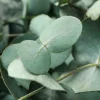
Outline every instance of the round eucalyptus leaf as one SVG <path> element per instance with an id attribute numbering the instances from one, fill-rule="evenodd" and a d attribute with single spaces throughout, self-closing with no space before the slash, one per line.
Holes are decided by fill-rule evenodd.
<path id="1" fill-rule="evenodd" d="M 81 37 L 79 39 L 75 45 L 73 51 L 73 55 L 76 60 L 77 61 L 79 65 L 84 65 L 93 63 L 97 64 L 99 63 L 100 55 L 100 44 L 99 46 L 100 40 L 100 26 L 99 28 L 100 23 L 100 19 L 96 21 L 93 21 L 89 19 L 87 19 L 87 20 L 83 22 L 83 29 Z M 75 73 L 74 73 L 63 80 L 61 81 L 71 87 L 74 91 L 75 93 L 91 91 L 100 91 L 100 82 L 99 78 L 100 74 L 100 68 L 96 66 L 88 68 L 86 68 Z"/>
<path id="2" fill-rule="evenodd" d="M 62 64 L 64 61 L 65 63 L 65 61 L 69 56 L 71 52 L 71 49 L 73 48 L 70 48 L 65 51 L 60 53 L 52 53 L 51 51 L 51 67 L 49 68 L 55 68 Z"/>
<path id="3" fill-rule="evenodd" d="M 53 19 L 51 18 L 47 15 L 41 14 L 43 15 L 39 15 L 32 19 L 30 25 L 30 30 L 33 34 L 34 33 L 39 37 L 44 29 L 52 22 L 53 22 Z"/>
<path id="4" fill-rule="evenodd" d="M 34 74 L 42 74 L 47 73 L 50 67 L 51 61 L 50 53 L 49 52 L 45 47 L 40 44 L 38 44 L 34 41 L 30 40 L 25 40 L 27 41 L 24 41 L 19 44 L 15 44 L 10 46 L 6 49 L 4 51 L 1 57 L 3 65 L 7 70 L 9 64 L 15 59 L 20 58 L 24 65 L 27 70 Z M 39 70 L 40 69 L 42 70 Z"/>
<path id="5" fill-rule="evenodd" d="M 37 44 L 35 41 L 29 40 L 27 40 L 22 42 L 18 45 L 17 50 L 18 50 L 18 54 L 26 69 L 32 73 L 35 74 L 43 74 L 47 72 L 48 72 L 48 71 L 50 67 L 51 59 L 49 51 L 43 46 L 41 44 Z"/>
<path id="6" fill-rule="evenodd" d="M 59 53 L 64 51 L 68 48 L 72 46 L 77 40 L 81 34 L 82 29 L 82 25 L 81 23 L 77 18 L 69 16 L 64 16 L 62 17 L 57 19 L 48 26 L 42 33 L 40 37 L 40 39 L 43 44 L 44 45 L 52 52 Z"/>

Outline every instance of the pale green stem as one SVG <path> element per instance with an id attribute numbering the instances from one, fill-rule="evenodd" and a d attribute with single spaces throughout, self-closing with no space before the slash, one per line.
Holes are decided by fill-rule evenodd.
<path id="1" fill-rule="evenodd" d="M 84 66 L 83 66 L 76 69 L 66 74 L 65 74 L 56 80 L 58 82 L 62 80 L 75 73 L 81 70 L 92 67 L 98 66 L 98 64 L 89 64 Z M 17 100 L 25 100 L 30 97 L 38 93 L 44 89 L 44 87 L 42 87 L 24 96 Z"/>

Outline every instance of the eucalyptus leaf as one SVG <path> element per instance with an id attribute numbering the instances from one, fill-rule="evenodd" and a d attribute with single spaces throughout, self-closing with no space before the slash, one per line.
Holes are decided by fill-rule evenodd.
<path id="1" fill-rule="evenodd" d="M 60 65 L 64 62 L 65 62 L 65 61 L 69 56 L 71 52 L 72 48 L 67 49 L 66 51 L 59 53 L 51 53 L 51 67 L 49 68 L 54 68 L 59 66 Z"/>
<path id="2" fill-rule="evenodd" d="M 24 65 L 27 70 L 35 74 L 40 74 L 47 73 L 50 67 L 51 61 L 51 59 L 49 51 L 47 51 L 47 49 L 43 46 L 39 44 L 38 45 L 35 41 L 29 40 L 25 40 L 27 41 L 24 41 L 19 44 L 15 44 L 11 46 L 10 46 L 6 49 L 5 50 L 3 53 L 1 58 L 4 66 L 7 70 L 9 64 L 14 60 L 18 58 L 20 58 Z M 9 56 L 6 55 L 9 53 Z M 42 70 L 39 70 L 40 69 Z"/>
<path id="3" fill-rule="evenodd" d="M 27 71 L 23 65 L 23 64 L 20 59 L 17 59 L 15 60 L 9 65 L 8 70 L 9 76 L 16 78 L 18 78 L 28 80 L 35 81 L 47 87 L 48 88 L 55 90 L 63 90 L 63 88 L 52 78 L 49 74 L 37 75 L 32 74 Z M 17 66 L 18 65 L 20 66 Z"/>
<path id="4" fill-rule="evenodd" d="M 3 80 L 7 88 L 12 95 L 17 99 L 18 99 L 22 96 L 25 95 L 19 87 L 15 80 L 15 79 L 8 77 L 8 75 L 7 71 L 3 68 L 1 64 L 0 63 L 0 67 Z"/>
<path id="5" fill-rule="evenodd" d="M 30 40 L 26 40 L 26 41 L 21 42 L 18 46 L 17 48 L 19 56 L 19 57 L 23 63 L 25 67 L 26 69 L 27 67 L 27 70 L 34 74 L 42 74 L 47 73 L 50 67 L 51 59 L 49 51 L 43 46 L 39 44 L 38 44 L 34 41 Z"/>
<path id="6" fill-rule="evenodd" d="M 67 59 L 66 59 L 65 63 L 69 65 L 72 60 L 74 59 L 71 53 Z"/>
<path id="7" fill-rule="evenodd" d="M 82 30 L 82 26 L 81 23 L 77 18 L 69 16 L 64 16 L 62 17 L 57 19 L 46 28 L 42 33 L 40 37 L 40 39 L 43 44 L 44 45 L 52 52 L 58 53 L 61 52 L 65 51 L 66 49 L 70 47 L 76 42 L 80 35 Z"/>
<path id="8" fill-rule="evenodd" d="M 9 64 L 10 64 L 13 60 L 18 58 L 18 55 L 16 50 L 17 44 L 13 44 L 15 45 L 12 45 L 6 48 L 3 52 L 1 57 L 2 63 L 4 68 L 7 69 Z"/>
<path id="9" fill-rule="evenodd" d="M 47 15 L 41 14 L 43 15 L 39 15 L 32 19 L 30 25 L 30 30 L 33 34 L 34 33 L 39 37 L 44 29 L 52 22 L 53 22 L 54 19 L 51 18 Z"/>
<path id="10" fill-rule="evenodd" d="M 100 0 L 98 0 L 92 5 L 93 6 L 89 8 L 86 14 L 87 16 L 93 20 L 97 20 L 98 19 L 100 15 L 100 10 L 99 12 L 100 6 Z"/>
<path id="11" fill-rule="evenodd" d="M 100 72 L 100 68 L 96 67 L 91 67 L 93 68 L 87 68 L 83 70 L 79 70 L 81 71 L 75 73 L 64 79 L 59 83 L 63 83 L 66 84 L 73 89 L 75 93 L 83 92 L 94 91 L 100 91 L 100 82 L 99 78 Z"/>
<path id="12" fill-rule="evenodd" d="M 93 21 L 89 19 L 87 19 L 87 20 L 83 22 L 83 29 L 82 34 L 77 42 L 74 47 L 73 54 L 74 58 L 78 61 L 79 64 L 83 65 L 93 63 L 95 63 L 99 60 L 100 56 L 100 44 L 99 46 L 100 40 L 100 26 L 99 28 L 100 23 L 100 19 L 96 20 L 98 21 Z"/>
<path id="13" fill-rule="evenodd" d="M 61 65 L 64 61 L 65 63 L 65 61 L 69 56 L 71 52 L 72 48 L 71 47 L 69 48 L 63 52 L 60 53 L 56 53 L 50 52 L 51 58 L 51 64 L 50 68 L 55 69 L 57 66 L 58 68 L 60 64 Z M 37 39 L 37 43 L 42 44 L 40 40 L 41 39 Z"/>
<path id="14" fill-rule="evenodd" d="M 23 86 L 25 89 L 29 90 L 30 85 L 31 81 L 29 80 L 17 79 L 15 80 L 18 82 L 19 86 Z"/>
<path id="15" fill-rule="evenodd" d="M 68 86 L 65 84 L 61 83 L 61 85 L 67 92 L 67 99 L 70 100 L 79 100 L 77 96 L 73 90 Z"/>
<path id="16" fill-rule="evenodd" d="M 86 92 L 77 94 L 79 98 L 79 100 L 99 100 L 100 96 L 100 92 L 96 91 L 98 92 Z"/>
<path id="17" fill-rule="evenodd" d="M 98 36 L 100 36 L 99 32 L 100 30 L 98 25 L 100 25 L 100 20 L 94 21 L 96 22 L 89 20 L 91 19 L 87 19 L 84 23 L 83 21 L 83 31 L 81 36 L 77 42 L 74 47 L 74 56 L 77 62 L 81 65 L 96 63 L 98 64 L 99 63 L 100 53 L 99 55 L 100 51 L 100 47 L 98 43 L 100 42 L 100 37 Z M 99 78 L 100 71 L 99 73 L 100 68 L 96 66 L 92 68 L 88 68 L 80 71 L 70 76 L 63 81 L 64 82 L 70 86 L 76 93 L 80 92 L 93 91 L 100 91 L 100 82 L 98 76 Z M 96 26 L 98 27 L 95 27 Z"/>

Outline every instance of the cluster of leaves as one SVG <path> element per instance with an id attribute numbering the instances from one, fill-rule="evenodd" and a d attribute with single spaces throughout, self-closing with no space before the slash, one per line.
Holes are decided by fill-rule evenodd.
<path id="1" fill-rule="evenodd" d="M 93 0 L 0 0 L 0 51 L 1 55 L 0 62 L 0 100 L 59 100 L 95 100 L 100 98 L 100 82 L 99 78 L 100 70 L 100 56 L 100 48 L 99 44 L 100 40 L 100 28 L 99 30 L 100 20 L 99 18 L 100 12 L 98 9 L 100 9 L 100 0 L 97 1 Z"/>

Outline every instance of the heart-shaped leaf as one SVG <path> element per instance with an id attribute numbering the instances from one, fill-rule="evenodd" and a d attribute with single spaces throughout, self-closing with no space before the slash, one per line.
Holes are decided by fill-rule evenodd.
<path id="1" fill-rule="evenodd" d="M 77 18 L 69 16 L 64 16 L 62 17 L 57 19 L 48 26 L 42 33 L 40 37 L 40 39 L 43 44 L 44 45 L 51 51 L 57 53 L 65 51 L 66 49 L 70 47 L 76 42 L 80 35 L 82 30 L 82 25 L 81 23 Z"/>

